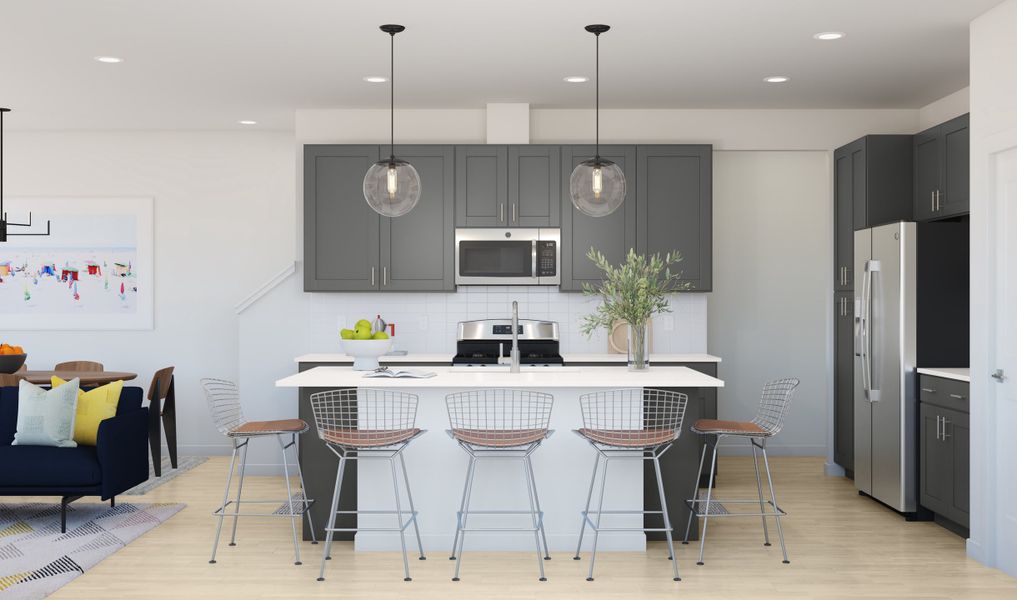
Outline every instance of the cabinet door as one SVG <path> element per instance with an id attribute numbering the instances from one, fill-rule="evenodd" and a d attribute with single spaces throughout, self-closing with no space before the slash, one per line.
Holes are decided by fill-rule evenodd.
<path id="1" fill-rule="evenodd" d="M 853 324 L 853 302 L 852 293 L 836 293 L 834 297 L 835 331 L 835 372 L 834 405 L 835 435 L 834 461 L 848 471 L 854 471 L 854 404 L 853 387 L 854 383 Z"/>
<path id="2" fill-rule="evenodd" d="M 951 216 L 969 213 L 970 204 L 969 177 L 970 161 L 968 115 L 964 115 L 943 124 L 940 128 L 943 153 L 942 178 L 937 216 Z"/>
<path id="3" fill-rule="evenodd" d="M 869 228 L 867 211 L 868 205 L 866 194 L 866 139 L 862 138 L 842 148 L 843 151 L 849 159 L 851 178 L 851 203 L 853 218 L 853 230 Z"/>
<path id="4" fill-rule="evenodd" d="M 590 248 L 594 247 L 605 255 L 614 264 L 622 263 L 630 249 L 636 248 L 636 181 L 635 174 L 636 150 L 634 146 L 600 146 L 601 156 L 617 163 L 621 168 L 626 178 L 627 194 L 625 201 L 614 213 L 605 217 L 591 217 L 580 212 L 572 205 L 569 184 L 571 173 L 579 163 L 592 157 L 595 151 L 594 146 L 562 146 L 561 205 L 562 214 L 561 291 L 581 291 L 583 283 L 597 284 L 601 282 L 600 272 L 586 256 Z"/>
<path id="5" fill-rule="evenodd" d="M 507 146 L 479 145 L 477 146 L 457 146 L 455 150 L 455 192 L 456 212 L 455 225 L 459 227 L 503 227 L 509 225 L 510 209 L 508 205 L 507 166 Z"/>
<path id="6" fill-rule="evenodd" d="M 853 291 L 853 249 L 854 245 L 853 210 L 853 183 L 852 156 L 851 152 L 844 149 L 838 149 L 834 154 L 835 166 L 835 220 L 834 224 L 835 266 L 834 278 L 836 291 Z"/>
<path id="7" fill-rule="evenodd" d="M 941 154 L 940 149 L 941 141 L 938 128 L 934 128 L 918 134 L 914 137 L 914 215 L 916 220 L 921 221 L 932 219 L 936 216 L 936 194 L 941 186 L 940 170 L 941 166 Z"/>
<path id="8" fill-rule="evenodd" d="M 920 504 L 934 512 L 949 517 L 951 509 L 953 492 L 953 453 L 949 439 L 943 440 L 941 435 L 942 429 L 942 419 L 946 410 L 926 403 L 920 403 Z"/>
<path id="9" fill-rule="evenodd" d="M 396 146 L 396 155 L 400 158 L 409 161 L 417 170 L 421 180 L 421 197 L 417 206 L 407 214 L 396 218 L 382 218 L 381 223 L 381 263 L 380 286 L 382 291 L 454 291 L 454 231 L 453 222 L 454 200 L 454 146 Z"/>
<path id="10" fill-rule="evenodd" d="M 946 437 L 952 451 L 952 484 L 950 500 L 950 511 L 946 516 L 952 520 L 968 528 L 970 517 L 970 418 L 968 414 L 955 411 L 943 411 L 946 422 L 944 426 Z"/>
<path id="11" fill-rule="evenodd" d="M 508 219 L 510 225 L 525 227 L 556 227 L 560 225 L 561 209 L 561 178 L 560 146 L 510 146 L 508 150 Z"/>
<path id="12" fill-rule="evenodd" d="M 305 291 L 358 291 L 379 289 L 379 238 L 380 218 L 365 201 L 363 191 L 363 178 L 370 166 L 379 159 L 379 146 L 305 145 L 304 150 L 304 247 Z"/>
<path id="13" fill-rule="evenodd" d="M 637 241 L 639 251 L 649 254 L 664 254 L 677 249 L 684 259 L 676 266 L 682 272 L 682 281 L 690 283 L 695 291 L 710 291 L 712 287 L 712 147 L 708 145 L 679 145 L 637 147 L 636 179 Z"/>

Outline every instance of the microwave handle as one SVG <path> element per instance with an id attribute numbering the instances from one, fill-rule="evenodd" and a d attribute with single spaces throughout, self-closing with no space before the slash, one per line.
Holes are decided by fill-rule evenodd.
<path id="1" fill-rule="evenodd" d="M 531 277 L 538 277 L 538 271 L 537 267 L 538 263 L 538 241 L 534 239 L 531 243 Z"/>

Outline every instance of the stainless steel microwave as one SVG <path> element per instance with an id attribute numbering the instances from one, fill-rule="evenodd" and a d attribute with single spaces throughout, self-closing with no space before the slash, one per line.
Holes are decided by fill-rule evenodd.
<path id="1" fill-rule="evenodd" d="M 560 285 L 560 228 L 459 228 L 455 234 L 455 285 Z"/>

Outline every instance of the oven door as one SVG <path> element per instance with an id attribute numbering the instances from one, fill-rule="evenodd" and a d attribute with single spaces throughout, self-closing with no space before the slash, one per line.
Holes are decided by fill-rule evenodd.
<path id="1" fill-rule="evenodd" d="M 537 273 L 537 243 L 540 230 L 534 229 L 456 229 L 455 267 L 455 284 L 460 285 L 536 285 L 540 282 Z"/>

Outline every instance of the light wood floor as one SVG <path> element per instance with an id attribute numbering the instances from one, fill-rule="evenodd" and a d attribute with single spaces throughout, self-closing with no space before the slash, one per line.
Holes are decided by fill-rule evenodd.
<path id="1" fill-rule="evenodd" d="M 780 458 L 772 460 L 780 502 L 791 515 L 783 521 L 792 564 L 781 564 L 778 545 L 764 549 L 759 520 L 750 518 L 712 520 L 705 566 L 695 566 L 698 545 L 678 546 L 682 583 L 673 583 L 664 547 L 655 543 L 647 553 L 599 553 L 595 582 L 585 582 L 586 557 L 580 562 L 561 552 L 545 563 L 549 582 L 538 582 L 532 553 L 465 553 L 461 583 L 450 582 L 453 566 L 446 553 L 432 554 L 427 561 L 411 560 L 413 582 L 402 582 L 401 556 L 394 553 L 353 553 L 349 544 L 336 543 L 325 583 L 315 581 L 322 546 L 303 544 L 304 566 L 293 566 L 288 520 L 247 519 L 241 522 L 237 547 L 222 545 L 216 566 L 207 563 L 215 524 L 210 514 L 220 501 L 227 461 L 216 458 L 141 497 L 122 497 L 123 501 L 167 501 L 188 503 L 185 510 L 93 568 L 52 596 L 56 599 L 125 598 L 171 599 L 192 598 L 450 598 L 479 599 L 544 597 L 551 598 L 658 598 L 682 596 L 711 599 L 778 598 L 782 600 L 856 598 L 989 599 L 1017 598 L 1017 581 L 965 558 L 964 540 L 931 523 L 908 523 L 872 501 L 858 496 L 848 480 L 823 476 L 820 458 Z M 750 460 L 731 457 L 722 461 L 721 495 L 755 493 Z M 281 497 L 282 478 L 249 477 L 244 492 Z"/>

